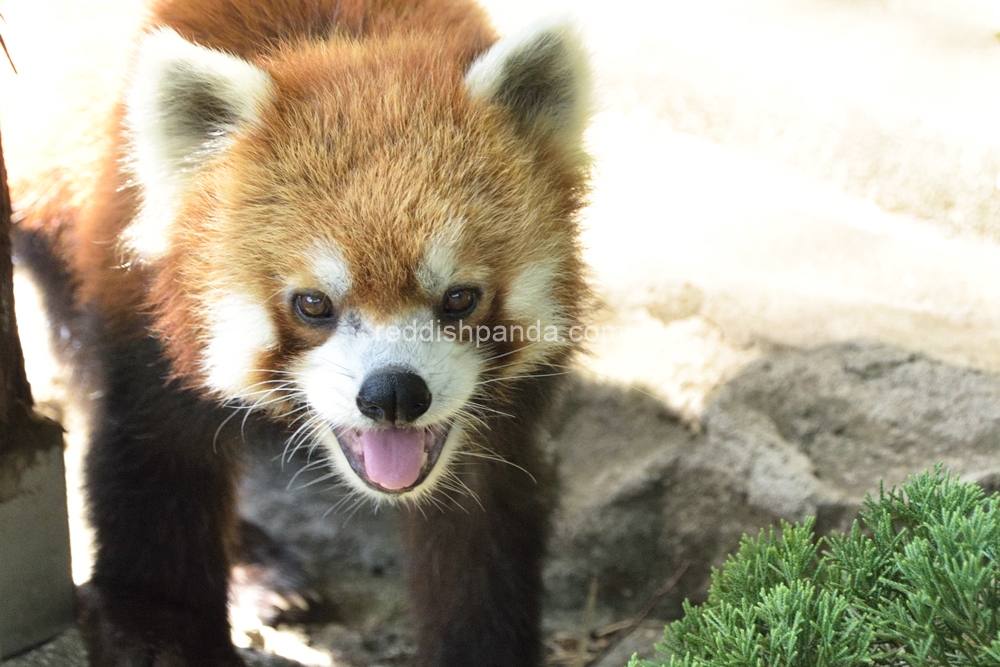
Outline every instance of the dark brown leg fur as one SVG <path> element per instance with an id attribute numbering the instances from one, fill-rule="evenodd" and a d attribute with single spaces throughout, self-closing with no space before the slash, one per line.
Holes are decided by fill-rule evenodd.
<path id="1" fill-rule="evenodd" d="M 92 440 L 85 467 L 90 517 L 98 539 L 93 581 L 78 593 L 79 622 L 93 667 L 158 667 L 243 665 L 231 646 L 227 613 L 227 547 L 234 520 L 237 466 L 236 440 L 217 430 L 227 414 L 190 393 L 164 385 L 168 373 L 155 340 L 144 335 L 146 324 L 138 319 L 119 329 L 132 332 L 132 337 L 109 336 L 100 317 L 91 310 L 75 307 L 71 277 L 42 236 L 15 228 L 14 245 L 18 264 L 28 269 L 42 290 L 59 355 L 76 366 L 79 393 L 83 395 L 100 390 L 92 408 Z"/>
<path id="2" fill-rule="evenodd" d="M 457 466 L 454 471 L 475 496 L 449 492 L 456 500 L 444 502 L 445 508 L 429 503 L 404 513 L 409 561 L 409 579 L 419 644 L 418 667 L 532 667 L 541 663 L 540 629 L 541 568 L 552 492 L 551 474 L 534 448 L 534 428 L 543 387 L 535 387 L 521 395 L 519 420 L 497 420 L 489 425 L 485 446 L 514 465 L 467 457 L 467 464 Z"/>
<path id="3" fill-rule="evenodd" d="M 197 665 L 216 667 L 243 665 L 231 645 L 227 612 L 228 545 L 235 526 L 235 482 L 238 464 L 234 441 L 217 432 L 226 414 L 186 391 L 165 386 L 166 369 L 154 339 L 144 338 L 103 342 L 104 395 L 95 414 L 93 438 L 85 465 L 90 518 L 96 532 L 97 552 L 91 583 L 80 598 L 80 620 L 93 667 L 117 666 L 166 667 Z"/>

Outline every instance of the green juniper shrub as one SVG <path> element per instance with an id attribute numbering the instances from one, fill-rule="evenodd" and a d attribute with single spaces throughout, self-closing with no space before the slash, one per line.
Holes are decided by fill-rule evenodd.
<path id="1" fill-rule="evenodd" d="M 1000 667 L 1000 495 L 987 496 L 976 484 L 960 482 L 939 467 L 912 478 L 897 491 L 880 489 L 878 501 L 868 497 L 849 534 L 815 539 L 812 517 L 800 524 L 762 530 L 755 540 L 745 536 L 737 553 L 729 557 L 721 570 L 714 570 L 707 601 L 698 608 L 685 601 L 683 618 L 666 626 L 662 643 L 655 645 L 660 658 L 653 661 L 630 660 L 629 667 L 852 667 L 865 665 L 901 667 Z"/>

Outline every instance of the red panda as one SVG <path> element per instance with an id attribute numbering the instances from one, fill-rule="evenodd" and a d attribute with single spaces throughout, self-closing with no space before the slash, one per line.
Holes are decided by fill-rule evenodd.
<path id="1" fill-rule="evenodd" d="M 23 208 L 21 227 L 47 239 L 66 269 L 76 309 L 88 313 L 88 339 L 102 392 L 86 466 L 87 497 L 98 550 L 80 618 L 92 665 L 238 665 L 226 616 L 228 565 L 233 541 L 239 436 L 222 427 L 234 410 L 251 410 L 298 441 L 316 443 L 347 486 L 377 503 L 398 503 L 404 508 L 409 584 L 419 643 L 416 665 L 536 665 L 539 661 L 540 569 L 551 489 L 534 439 L 549 398 L 575 347 L 569 331 L 581 321 L 589 297 L 577 237 L 577 217 L 586 192 L 588 165 L 581 138 L 587 115 L 585 59 L 571 29 L 554 22 L 497 40 L 481 9 L 465 0 L 155 0 L 113 123 L 103 170 L 83 197 L 36 199 Z"/>

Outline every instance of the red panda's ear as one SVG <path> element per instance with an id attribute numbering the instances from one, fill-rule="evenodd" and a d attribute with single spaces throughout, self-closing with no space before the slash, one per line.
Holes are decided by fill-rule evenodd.
<path id="1" fill-rule="evenodd" d="M 172 30 L 162 29 L 146 36 L 141 42 L 131 77 L 128 95 L 126 120 L 137 159 L 147 159 L 143 152 L 150 151 L 149 158 L 166 162 L 178 167 L 190 168 L 213 151 L 223 148 L 229 134 L 244 125 L 256 121 L 264 104 L 272 97 L 272 82 L 269 75 L 257 67 L 237 57 L 190 43 Z"/>
<path id="2" fill-rule="evenodd" d="M 128 160 L 136 181 L 141 186 L 143 205 L 138 218 L 129 233 L 131 246 L 144 258 L 152 258 L 164 249 L 166 229 L 172 221 L 176 202 L 191 177 L 207 159 L 225 149 L 234 131 L 258 121 L 263 107 L 272 97 L 273 82 L 269 75 L 258 67 L 234 56 L 192 44 L 172 30 L 161 29 L 144 37 L 139 47 L 130 78 L 126 102 L 125 122 L 129 144 Z"/>
<path id="3" fill-rule="evenodd" d="M 503 38 L 475 61 L 466 73 L 465 82 L 470 95 L 509 108 L 521 131 L 535 139 L 555 141 L 571 155 L 579 154 L 582 135 L 589 114 L 589 92 L 590 78 L 586 55 L 575 30 L 567 23 L 549 23 Z"/>

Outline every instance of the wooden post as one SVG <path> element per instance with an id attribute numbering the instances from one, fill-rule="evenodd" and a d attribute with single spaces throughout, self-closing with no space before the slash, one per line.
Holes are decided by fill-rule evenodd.
<path id="1" fill-rule="evenodd" d="M 71 576 L 62 431 L 61 426 L 34 413 L 30 386 L 26 377 L 14 310 L 13 273 L 11 258 L 11 205 L 2 151 L 0 147 L 0 660 L 46 641 L 70 625 L 73 620 L 73 588 Z"/>

